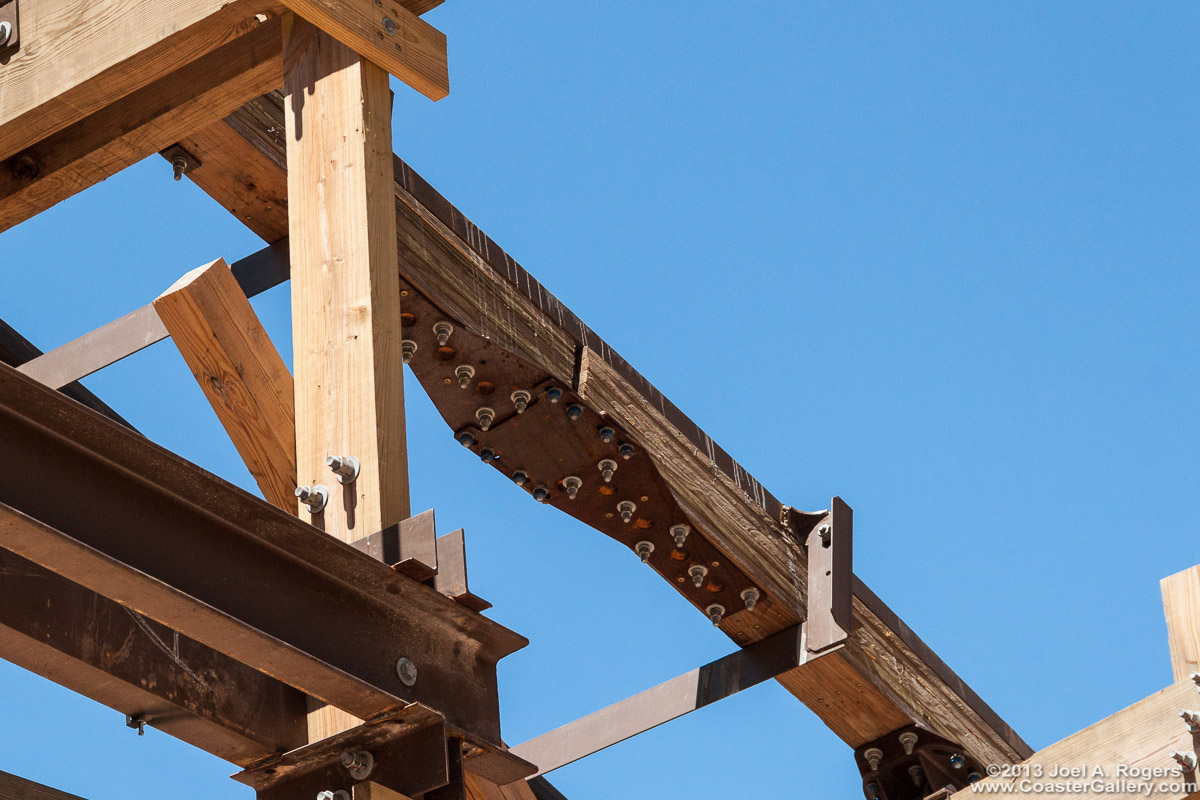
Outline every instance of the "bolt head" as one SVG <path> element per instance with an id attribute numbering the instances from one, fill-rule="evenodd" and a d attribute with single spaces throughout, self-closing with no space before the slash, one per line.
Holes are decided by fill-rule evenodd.
<path id="1" fill-rule="evenodd" d="M 408 687 L 414 686 L 417 681 L 418 675 L 418 671 L 417 667 L 411 660 L 406 657 L 400 657 L 396 663 L 396 673 L 402 684 Z"/>
<path id="2" fill-rule="evenodd" d="M 389 17 L 384 17 L 382 23 L 383 28 L 388 35 L 395 35 L 397 31 L 397 26 L 394 20 Z"/>
<path id="3" fill-rule="evenodd" d="M 11 39 L 12 29 L 11 23 L 7 21 L 2 21 L 0 24 L 0 47 L 6 46 Z"/>

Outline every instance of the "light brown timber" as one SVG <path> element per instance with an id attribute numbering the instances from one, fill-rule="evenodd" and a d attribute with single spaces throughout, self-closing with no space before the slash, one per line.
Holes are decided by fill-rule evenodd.
<path id="1" fill-rule="evenodd" d="M 130 94 L 94 114 L 34 144 L 0 164 L 0 232 L 43 211 L 131 165 L 171 145 L 190 132 L 219 121 L 250 100 L 282 85 L 281 26 L 277 17 L 255 26 L 249 33 Z"/>
<path id="2" fill-rule="evenodd" d="M 371 781 L 364 781 L 352 785 L 352 800 L 412 800 L 408 795 L 404 795 Z"/>
<path id="3" fill-rule="evenodd" d="M 297 484 L 329 486 L 329 506 L 318 515 L 300 514 L 331 535 L 349 543 L 409 517 L 398 268 L 395 241 L 394 201 L 391 190 L 391 100 L 387 73 L 304 20 L 290 15 L 284 19 L 285 106 L 287 153 L 295 388 Z M 314 742 L 359 722 L 338 709 L 314 706 L 310 713 L 310 739 Z M 324 463 L 328 456 L 355 456 L 362 469 L 355 482 L 342 487 Z"/>
<path id="4" fill-rule="evenodd" d="M 1200 672 L 1200 565 L 1162 579 L 1160 583 L 1167 626 L 1169 647 L 1175 681 L 1181 681 L 1194 672 Z"/>
<path id="5" fill-rule="evenodd" d="M 449 84 L 446 37 L 406 7 L 404 3 L 393 0 L 281 0 L 294 12 L 340 42 L 433 100 L 439 100 L 449 94 Z"/>
<path id="6" fill-rule="evenodd" d="M 40 0 L 21 4 L 21 47 L 0 70 L 0 159 L 4 159 L 73 124 L 256 28 L 259 14 L 278 15 L 283 7 L 271 0 L 197 0 L 181 3 L 175 0 Z"/>
<path id="7" fill-rule="evenodd" d="M 295 482 L 296 469 L 295 450 L 294 389 L 292 377 L 225 261 L 220 259 L 187 274 L 154 302 L 154 308 L 268 502 L 292 513 L 296 511 Z"/>
<path id="8" fill-rule="evenodd" d="M 76 796 L 5 772 L 0 771 L 0 800 L 82 800 Z"/>

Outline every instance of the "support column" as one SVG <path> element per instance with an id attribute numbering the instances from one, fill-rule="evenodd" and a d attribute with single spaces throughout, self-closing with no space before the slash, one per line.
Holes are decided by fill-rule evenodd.
<path id="1" fill-rule="evenodd" d="M 315 515 L 299 505 L 299 516 L 346 542 L 363 537 L 409 517 L 398 270 L 392 168 L 389 74 L 304 21 L 289 14 L 284 23 L 285 110 L 287 133 L 288 188 L 298 485 L 325 485 L 329 491 L 329 505 Z M 358 721 L 329 707 L 310 712 L 310 741 L 324 738 Z M 342 486 L 324 462 L 329 456 L 351 456 L 360 460 L 360 472 L 356 481 Z"/>

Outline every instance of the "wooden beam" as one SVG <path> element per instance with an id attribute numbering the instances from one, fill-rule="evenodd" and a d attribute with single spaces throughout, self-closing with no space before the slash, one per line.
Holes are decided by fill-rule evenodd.
<path id="1" fill-rule="evenodd" d="M 20 151 L 0 164 L 0 232 L 7 229 L 172 144 L 191 131 L 217 122 L 250 100 L 282 85 L 281 26 L 277 16 L 261 24 L 253 22 L 249 32 L 108 106 Z"/>
<path id="2" fill-rule="evenodd" d="M 1171 754 L 1174 750 L 1194 755 L 1198 739 L 1178 716 L 1179 709 L 1197 707 L 1197 685 L 1186 678 L 1113 715 L 1036 753 L 1008 774 L 1002 772 L 957 793 L 963 797 L 994 795 L 1007 798 L 1049 800 L 1075 800 L 1084 794 L 1122 800 L 1151 797 L 1157 800 L 1180 800 L 1196 793 L 1196 774 L 1182 775 Z M 1052 777 L 1055 772 L 1069 771 L 1066 777 Z"/>
<path id="3" fill-rule="evenodd" d="M 348 543 L 410 517 L 404 413 L 399 284 L 391 178 L 391 99 L 387 72 L 304 20 L 290 17 L 285 20 L 285 78 L 290 248 L 292 267 L 292 306 L 295 382 L 297 484 L 333 486 L 327 509 L 315 516 L 302 509 L 302 517 Z M 336 709 L 313 707 L 309 733 L 315 742 L 357 722 Z M 355 482 L 341 487 L 325 465 L 329 456 L 353 456 L 360 460 L 360 472 Z"/>
<path id="4" fill-rule="evenodd" d="M 1188 677 L 1191 673 L 1200 672 L 1200 565 L 1162 579 L 1160 583 L 1168 632 L 1168 640 L 1175 681 L 1180 681 Z"/>
<path id="5" fill-rule="evenodd" d="M 5 159 L 89 116 L 195 60 L 239 38 L 258 25 L 258 15 L 277 15 L 283 7 L 270 0 L 198 0 L 181 4 L 176 0 L 94 0 L 82 4 L 74 0 L 39 0 L 21 5 L 21 47 L 0 70 L 0 159 Z"/>
<path id="6" fill-rule="evenodd" d="M 282 0 L 291 10 L 349 48 L 433 100 L 439 100 L 449 94 L 449 84 L 446 37 L 401 3 L 379 0 Z"/>
<path id="7" fill-rule="evenodd" d="M 289 512 L 296 510 L 295 483 L 295 427 L 292 377 L 226 263 L 219 259 L 184 276 L 152 304 L 267 501 Z"/>
<path id="8" fill-rule="evenodd" d="M 0 800 L 82 800 L 79 797 L 5 772 L 0 771 Z"/>

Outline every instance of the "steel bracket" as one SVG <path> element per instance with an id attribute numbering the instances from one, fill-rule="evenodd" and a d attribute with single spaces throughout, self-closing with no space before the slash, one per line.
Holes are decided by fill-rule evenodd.
<path id="1" fill-rule="evenodd" d="M 7 57 L 20 48 L 20 32 L 18 6 L 18 0 L 0 0 L 0 58 Z"/>
<path id="2" fill-rule="evenodd" d="M 961 790 L 985 775 L 982 766 L 967 753 L 962 746 L 915 725 L 909 725 L 856 749 L 854 756 L 862 777 L 864 795 L 869 800 L 923 800 L 933 794 L 945 791 L 951 793 Z"/>
<path id="3" fill-rule="evenodd" d="M 819 513 L 802 512 L 789 508 L 785 509 L 785 522 L 793 531 L 802 536 L 808 559 L 808 590 L 806 624 L 806 650 L 814 655 L 826 652 L 844 643 L 853 629 L 853 510 L 839 497 L 833 497 L 829 512 Z"/>

